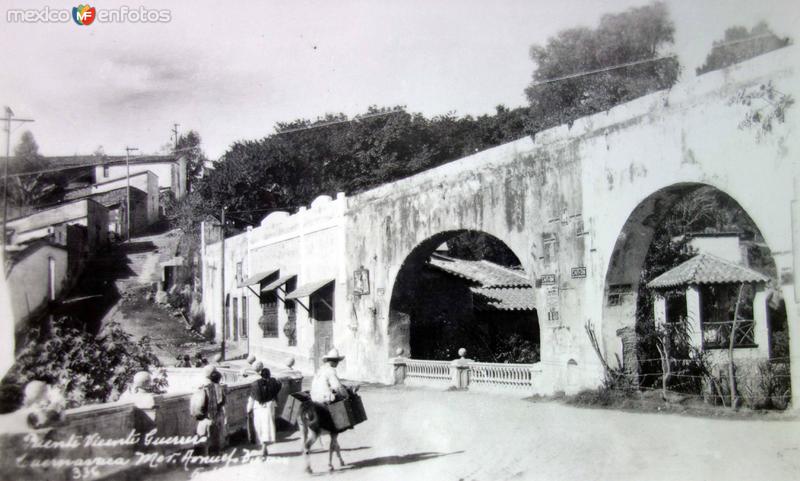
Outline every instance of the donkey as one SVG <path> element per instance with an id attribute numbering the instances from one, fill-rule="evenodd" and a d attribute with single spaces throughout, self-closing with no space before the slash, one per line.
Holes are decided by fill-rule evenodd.
<path id="1" fill-rule="evenodd" d="M 301 411 L 297 421 L 299 429 L 302 434 L 304 459 L 306 464 L 305 471 L 310 474 L 313 473 L 311 467 L 309 454 L 313 444 L 325 434 L 329 435 L 330 440 L 329 447 L 328 465 L 330 471 L 334 471 L 333 460 L 334 450 L 342 468 L 346 465 L 342 457 L 338 440 L 338 431 L 330 427 L 326 426 L 328 429 L 323 428 L 322 424 L 328 424 L 320 420 L 325 415 L 320 415 L 320 410 L 310 400 L 302 403 Z"/>
<path id="2" fill-rule="evenodd" d="M 306 472 L 312 473 L 309 456 L 311 447 L 323 435 L 328 435 L 330 439 L 329 446 L 328 466 L 330 471 L 334 471 L 333 460 L 333 454 L 336 453 L 341 467 L 346 465 L 342 457 L 338 437 L 340 431 L 336 429 L 327 407 L 321 404 L 313 403 L 307 393 L 296 393 L 292 395 L 302 402 L 297 420 L 299 430 L 302 434 L 304 459 L 306 463 Z M 358 391 L 360 386 L 345 387 L 346 396 L 355 395 Z"/>

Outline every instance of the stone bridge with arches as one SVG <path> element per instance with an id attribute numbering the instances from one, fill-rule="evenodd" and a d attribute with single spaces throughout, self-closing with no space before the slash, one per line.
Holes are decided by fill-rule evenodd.
<path id="1" fill-rule="evenodd" d="M 504 242 L 519 259 L 534 288 L 540 327 L 541 371 L 534 383 L 536 392 L 572 391 L 601 384 L 604 373 L 584 327 L 593 324 L 601 350 L 613 365 L 623 352 L 618 330 L 633 325 L 640 273 L 655 230 L 675 203 L 691 191 L 708 186 L 732 198 L 758 227 L 776 266 L 776 285 L 785 300 L 791 344 L 794 394 L 800 394 L 800 370 L 795 353 L 800 352 L 796 275 L 800 253 L 800 211 L 796 211 L 800 116 L 792 100 L 800 96 L 797 48 L 788 47 L 720 71 L 709 73 L 614 108 L 541 133 L 493 148 L 346 199 L 344 247 L 346 280 L 338 279 L 336 315 L 334 342 L 347 356 L 348 378 L 391 381 L 388 363 L 398 348 L 409 348 L 409 322 L 402 285 L 417 274 L 421 264 L 443 241 L 465 231 L 484 232 Z M 354 271 L 368 270 L 369 294 L 354 294 Z"/>

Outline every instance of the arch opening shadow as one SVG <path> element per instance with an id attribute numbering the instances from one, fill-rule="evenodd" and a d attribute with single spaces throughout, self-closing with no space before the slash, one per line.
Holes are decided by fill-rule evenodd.
<path id="1" fill-rule="evenodd" d="M 617 239 L 606 274 L 603 305 L 603 337 L 607 359 L 618 357 L 638 385 L 660 384 L 662 370 L 656 343 L 659 342 L 654 304 L 657 297 L 664 297 L 664 319 L 667 323 L 678 322 L 698 327 L 699 332 L 689 333 L 690 341 L 685 341 L 686 350 L 678 357 L 691 357 L 687 349 L 695 348 L 702 353 L 710 372 L 721 372 L 728 361 L 727 343 L 714 341 L 731 333 L 734 310 L 744 322 L 737 329 L 751 328 L 765 333 L 760 342 L 753 338 L 737 340 L 746 333 L 735 332 L 734 364 L 741 373 L 742 390 L 747 390 L 771 376 L 788 381 L 788 330 L 776 264 L 758 226 L 737 201 L 725 192 L 707 184 L 683 183 L 661 189 L 640 202 L 630 215 Z M 747 284 L 740 292 L 739 283 L 731 281 L 704 281 L 657 290 L 646 287 L 647 283 L 700 254 L 711 255 L 761 274 L 769 280 L 758 284 Z M 789 401 L 775 398 L 788 394 L 788 388 L 774 387 L 782 394 L 768 393 L 763 396 L 753 396 L 752 407 L 780 407 Z M 700 371 L 692 373 L 699 380 L 675 389 L 695 391 L 706 389 Z M 687 296 L 694 296 L 696 291 L 698 309 L 687 313 Z M 760 319 L 758 312 L 766 313 Z"/>
<path id="2" fill-rule="evenodd" d="M 401 348 L 410 357 L 419 359 L 448 360 L 456 359 L 459 348 L 467 348 L 467 357 L 486 362 L 514 362 L 531 363 L 539 360 L 540 343 L 538 315 L 534 303 L 535 295 L 531 278 L 523 270 L 519 259 L 504 242 L 486 233 L 467 230 L 442 232 L 429 238 L 414 248 L 404 261 L 393 285 L 389 317 L 390 354 L 394 354 Z"/>

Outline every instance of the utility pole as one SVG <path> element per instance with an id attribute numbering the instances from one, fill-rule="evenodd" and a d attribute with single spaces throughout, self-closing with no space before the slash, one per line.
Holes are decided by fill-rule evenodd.
<path id="1" fill-rule="evenodd" d="M 177 152 L 178 146 L 178 126 L 181 124 L 175 123 L 174 122 L 172 132 L 174 136 L 174 148 L 175 152 Z"/>
<path id="2" fill-rule="evenodd" d="M 222 361 L 225 361 L 226 351 L 227 323 L 226 315 L 227 311 L 225 303 L 226 299 L 225 286 L 225 207 L 221 207 L 221 265 L 220 263 L 221 280 L 220 284 L 221 288 L 222 321 L 221 346 Z"/>
<path id="3" fill-rule="evenodd" d="M 131 208 L 130 185 L 130 166 L 129 162 L 130 158 L 130 152 L 139 150 L 138 148 L 125 146 L 126 156 L 126 219 L 127 241 L 130 242 L 131 234 L 131 227 L 130 212 Z"/>
<path id="4" fill-rule="evenodd" d="M 6 226 L 8 214 L 8 168 L 10 161 L 10 143 L 11 125 L 12 121 L 21 123 L 28 122 L 32 122 L 35 120 L 29 119 L 15 119 L 13 111 L 9 107 L 5 106 L 5 117 L 1 119 L 5 121 L 6 143 L 6 160 L 4 166 L 4 177 L 3 200 L 3 213 L 2 230 L 3 252 L 4 252 L 7 245 L 7 230 Z"/>

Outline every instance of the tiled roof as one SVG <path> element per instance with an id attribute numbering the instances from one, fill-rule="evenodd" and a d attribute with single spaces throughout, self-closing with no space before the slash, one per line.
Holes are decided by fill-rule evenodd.
<path id="1" fill-rule="evenodd" d="M 522 310 L 527 311 L 536 309 L 535 300 L 535 290 L 530 287 L 505 287 L 493 288 L 471 287 L 470 290 L 480 298 L 475 302 L 477 309 L 518 310 Z"/>
<path id="2" fill-rule="evenodd" d="M 770 278 L 760 273 L 730 261 L 705 253 L 701 253 L 657 277 L 646 285 L 650 288 L 666 288 L 680 285 L 701 284 L 747 283 L 767 282 Z"/>
<path id="3" fill-rule="evenodd" d="M 450 274 L 478 283 L 483 287 L 531 287 L 531 284 L 523 272 L 499 265 L 485 260 L 475 261 L 471 261 L 453 258 L 439 254 L 435 254 L 431 256 L 429 264 Z"/>

